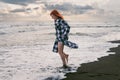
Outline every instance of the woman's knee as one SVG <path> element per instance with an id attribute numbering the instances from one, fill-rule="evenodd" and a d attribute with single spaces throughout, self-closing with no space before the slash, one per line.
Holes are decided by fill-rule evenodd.
<path id="1" fill-rule="evenodd" d="M 61 55 L 63 52 L 63 46 L 62 42 L 58 42 L 58 51 Z"/>
<path id="2" fill-rule="evenodd" d="M 63 50 L 62 49 L 58 49 L 58 53 L 61 54 L 63 54 Z"/>

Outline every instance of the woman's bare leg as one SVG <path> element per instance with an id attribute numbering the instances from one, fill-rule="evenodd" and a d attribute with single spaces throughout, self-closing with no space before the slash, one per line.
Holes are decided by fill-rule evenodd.
<path id="1" fill-rule="evenodd" d="M 58 42 L 58 52 L 62 60 L 63 64 L 63 65 L 67 65 L 66 61 L 65 60 L 66 58 L 64 52 L 63 53 L 64 45 L 63 46 L 62 42 Z"/>
<path id="2" fill-rule="evenodd" d="M 66 60 L 68 64 L 68 59 L 69 55 L 63 52 Z"/>

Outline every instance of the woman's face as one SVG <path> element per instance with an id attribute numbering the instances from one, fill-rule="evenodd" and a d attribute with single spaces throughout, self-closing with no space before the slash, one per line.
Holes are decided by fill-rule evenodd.
<path id="1" fill-rule="evenodd" d="M 52 14 L 50 15 L 52 18 L 52 19 L 56 20 L 58 17 Z"/>

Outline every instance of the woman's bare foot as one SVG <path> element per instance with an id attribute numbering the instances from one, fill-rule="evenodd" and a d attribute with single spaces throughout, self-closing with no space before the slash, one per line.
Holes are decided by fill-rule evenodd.
<path id="1" fill-rule="evenodd" d="M 67 65 L 63 65 L 63 68 L 68 68 L 68 66 Z"/>
<path id="2" fill-rule="evenodd" d="M 65 54 L 65 57 L 68 64 L 68 59 L 69 55 L 67 54 Z"/>

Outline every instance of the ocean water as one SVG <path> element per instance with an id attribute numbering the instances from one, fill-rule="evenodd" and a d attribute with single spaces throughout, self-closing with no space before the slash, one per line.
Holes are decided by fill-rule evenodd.
<path id="1" fill-rule="evenodd" d="M 113 44 L 107 41 L 118 40 L 120 40 L 120 30 L 119 25 L 98 24 L 86 24 L 74 23 L 70 23 L 71 29 L 69 37 L 69 40 L 74 42 L 78 44 L 80 48 L 76 49 L 71 49 L 67 47 L 65 47 L 65 53 L 69 54 L 69 62 L 68 64 L 71 68 L 69 70 L 63 69 L 61 69 L 62 63 L 60 57 L 58 53 L 53 53 L 52 50 L 53 45 L 55 38 L 55 34 L 54 25 L 49 23 L 28 22 L 14 22 L 16 23 L 8 22 L 1 22 L 0 25 L 0 80 L 59 80 L 64 78 L 67 76 L 63 76 L 67 73 L 76 71 L 78 67 L 80 67 L 82 63 L 87 63 L 95 61 L 99 58 L 104 56 L 108 56 L 110 54 L 115 54 L 113 53 L 108 53 L 109 48 L 114 47 L 115 47 L 119 44 Z"/>

